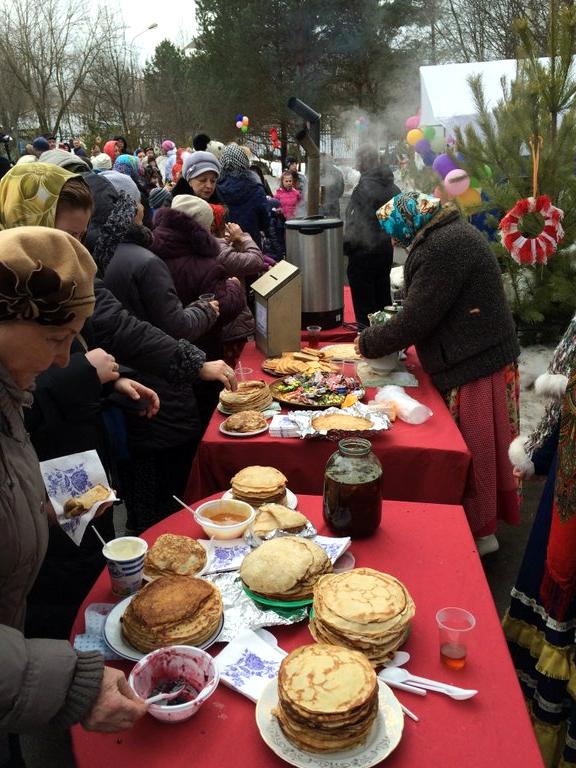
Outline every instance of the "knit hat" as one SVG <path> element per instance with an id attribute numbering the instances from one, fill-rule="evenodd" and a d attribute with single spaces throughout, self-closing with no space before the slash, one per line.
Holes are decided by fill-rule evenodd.
<path id="1" fill-rule="evenodd" d="M 176 146 L 174 142 L 168 139 L 162 142 L 162 150 L 166 152 L 176 148 Z"/>
<path id="2" fill-rule="evenodd" d="M 138 158 L 128 154 L 121 154 L 115 159 L 113 166 L 113 170 L 129 176 L 134 182 L 137 182 L 139 176 L 140 164 Z"/>
<path id="3" fill-rule="evenodd" d="M 183 162 L 182 176 L 188 181 L 206 172 L 210 171 L 215 173 L 219 177 L 221 170 L 221 166 L 217 159 L 212 153 L 198 151 L 193 153 L 185 153 Z"/>
<path id="4" fill-rule="evenodd" d="M 92 165 L 94 170 L 112 170 L 112 161 L 108 154 L 103 152 L 91 158 Z"/>
<path id="5" fill-rule="evenodd" d="M 141 203 L 141 194 L 136 184 L 130 177 L 115 170 L 111 170 L 109 171 L 104 171 L 99 175 L 107 179 L 118 193 L 123 193 L 133 200 L 137 205 Z"/>
<path id="6" fill-rule="evenodd" d="M 44 227 L 21 227 L 0 231 L 0 322 L 17 320 L 34 321 L 42 325 L 63 325 L 78 317 L 87 317 L 92 314 L 95 302 L 94 289 L 95 264 L 89 253 L 80 242 L 65 232 Z"/>
<path id="7" fill-rule="evenodd" d="M 199 224 L 207 230 L 210 230 L 214 218 L 211 206 L 201 198 L 194 195 L 176 195 L 172 202 L 172 209 L 178 210 L 183 213 L 192 218 Z"/>
<path id="8" fill-rule="evenodd" d="M 149 201 L 150 205 L 153 209 L 157 209 L 161 207 L 169 207 L 172 200 L 172 196 L 168 189 L 162 187 L 152 189 L 149 193 Z"/>
<path id="9" fill-rule="evenodd" d="M 239 145 L 232 143 L 227 146 L 222 153 L 221 160 L 222 169 L 228 173 L 241 173 L 249 169 L 249 158 Z"/>
<path id="10" fill-rule="evenodd" d="M 37 137 L 32 143 L 33 148 L 37 151 L 42 153 L 50 149 L 49 143 L 47 139 L 43 137 Z"/>
<path id="11" fill-rule="evenodd" d="M 60 149 L 54 149 L 43 152 L 40 156 L 39 162 L 52 164 L 66 169 L 74 173 L 82 173 L 91 170 L 89 165 L 83 158 Z"/>
<path id="12" fill-rule="evenodd" d="M 211 140 L 207 147 L 207 151 L 211 153 L 219 160 L 224 149 L 224 144 L 219 141 Z"/>

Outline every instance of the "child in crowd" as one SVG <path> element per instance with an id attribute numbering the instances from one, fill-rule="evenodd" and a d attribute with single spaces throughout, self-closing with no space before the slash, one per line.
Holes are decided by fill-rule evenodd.
<path id="1" fill-rule="evenodd" d="M 285 258 L 285 221 L 292 218 L 296 218 L 296 210 L 302 198 L 301 192 L 295 188 L 293 173 L 287 170 L 282 173 L 280 180 L 280 184 L 273 197 L 279 202 L 280 207 L 274 210 L 274 215 L 271 228 L 271 239 L 277 243 L 277 247 L 280 253 L 279 258 Z"/>

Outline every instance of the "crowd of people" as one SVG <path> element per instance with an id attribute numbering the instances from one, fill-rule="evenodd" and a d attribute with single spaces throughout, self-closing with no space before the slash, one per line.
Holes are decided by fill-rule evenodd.
<path id="1" fill-rule="evenodd" d="M 287 157 L 274 193 L 247 146 L 221 144 L 200 133 L 189 148 L 180 148 L 170 140 L 131 151 L 120 135 L 88 150 L 80 139 L 58 145 L 54 136 L 38 137 L 14 166 L 0 163 L 0 465 L 0 517 L 3 529 L 0 564 L 0 658 L 4 667 L 0 692 L 0 767 L 21 765 L 16 734 L 45 723 L 64 727 L 80 721 L 85 727 L 108 732 L 129 727 L 146 712 L 121 673 L 105 666 L 100 654 L 77 652 L 66 642 L 76 611 L 104 565 L 98 538 L 86 535 L 78 548 L 55 523 L 37 461 L 96 449 L 109 478 L 127 506 L 127 531 L 137 535 L 178 508 L 197 446 L 215 408 L 221 388 L 236 389 L 235 365 L 255 326 L 249 299 L 249 283 L 285 256 L 284 221 L 306 214 L 307 182 L 294 157 Z M 462 217 L 456 206 L 417 192 L 402 193 L 375 147 L 360 147 L 356 164 L 361 176 L 345 212 L 344 248 L 358 329 L 356 348 L 369 360 L 415 345 L 422 365 L 444 398 L 471 452 L 472 469 L 463 504 L 481 554 L 495 551 L 497 521 L 519 522 L 518 480 L 534 469 L 552 472 L 505 626 L 548 751 L 558 750 L 558 734 L 565 720 L 570 638 L 576 570 L 571 546 L 574 401 L 575 377 L 570 378 L 564 407 L 551 408 L 538 435 L 507 450 L 518 433 L 518 342 L 497 262 L 485 238 Z M 390 278 L 394 246 L 407 250 L 403 309 L 386 324 L 368 328 L 370 314 L 391 303 Z M 321 163 L 322 214 L 339 218 L 345 180 L 328 157 Z M 562 374 L 570 375 L 575 332 L 571 326 L 554 360 Z M 94 525 L 106 540 L 115 537 L 112 511 L 104 504 Z M 553 718 L 543 702 L 552 697 L 556 707 Z M 534 666 L 548 648 L 547 664 Z"/>

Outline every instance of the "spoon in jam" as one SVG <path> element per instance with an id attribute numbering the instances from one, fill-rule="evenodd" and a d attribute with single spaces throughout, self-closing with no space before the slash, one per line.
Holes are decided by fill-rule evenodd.
<path id="1" fill-rule="evenodd" d="M 150 697 L 144 700 L 145 705 L 149 705 L 161 702 L 167 702 L 172 700 L 176 698 L 185 688 L 185 683 L 182 683 L 175 686 L 172 691 L 164 693 L 160 693 Z"/>

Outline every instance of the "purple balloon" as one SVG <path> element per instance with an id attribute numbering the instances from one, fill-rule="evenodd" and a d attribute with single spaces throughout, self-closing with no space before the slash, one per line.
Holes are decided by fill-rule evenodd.
<path id="1" fill-rule="evenodd" d="M 437 156 L 433 163 L 433 170 L 437 173 L 444 179 L 448 173 L 452 170 L 454 170 L 458 167 L 450 155 L 444 153 Z"/>
<path id="2" fill-rule="evenodd" d="M 423 164 L 429 167 L 433 166 L 436 158 L 436 155 L 434 151 L 430 149 L 430 150 L 426 152 L 422 155 Z"/>
<path id="3" fill-rule="evenodd" d="M 424 138 L 416 142 L 414 148 L 419 154 L 423 156 L 427 152 L 431 150 L 431 146 L 429 140 Z"/>

